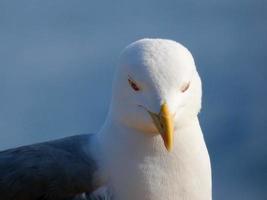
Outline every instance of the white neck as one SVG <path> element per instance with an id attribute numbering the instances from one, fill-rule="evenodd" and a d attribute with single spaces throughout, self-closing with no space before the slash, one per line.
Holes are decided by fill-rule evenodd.
<path id="1" fill-rule="evenodd" d="M 110 177 L 111 186 L 113 187 L 116 199 L 121 200 L 200 200 L 211 200 L 211 176 L 209 156 L 206 147 L 199 124 L 197 117 L 184 127 L 180 127 L 175 131 L 174 142 L 174 147 L 171 152 L 167 152 L 160 136 L 152 136 L 148 134 L 140 133 L 133 129 L 119 125 L 116 121 L 107 120 L 99 135 L 99 140 L 104 152 L 107 152 L 105 156 L 105 164 Z"/>

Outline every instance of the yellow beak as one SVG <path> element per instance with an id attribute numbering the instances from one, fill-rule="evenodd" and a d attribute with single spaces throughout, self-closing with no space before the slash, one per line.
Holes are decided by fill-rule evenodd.
<path id="1" fill-rule="evenodd" d="M 161 107 L 159 114 L 158 114 L 148 111 L 154 123 L 162 137 L 164 141 L 164 144 L 166 148 L 169 152 L 172 150 L 173 144 L 173 131 L 174 133 L 173 119 L 168 109 L 168 107 L 166 103 L 164 103 Z"/>

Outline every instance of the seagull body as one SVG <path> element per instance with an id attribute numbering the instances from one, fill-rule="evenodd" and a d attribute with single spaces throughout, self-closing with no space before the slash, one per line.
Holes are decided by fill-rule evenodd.
<path id="1" fill-rule="evenodd" d="M 46 149 L 42 143 L 36 146 L 24 147 L 26 151 L 35 147 L 39 153 L 23 154 L 23 151 L 16 155 L 12 149 L 0 153 L 0 169 L 5 168 L 4 174 L 0 172 L 0 194 L 10 190 L 13 194 L 19 190 L 16 185 L 31 183 L 43 185 L 39 192 L 49 197 L 50 193 L 49 187 L 54 189 L 50 191 L 58 190 L 57 195 L 64 195 L 57 199 L 79 198 L 79 194 L 86 192 L 90 193 L 99 187 L 106 186 L 112 191 L 112 196 L 116 200 L 211 200 L 211 173 L 209 157 L 197 116 L 201 106 L 201 81 L 197 72 L 192 55 L 185 47 L 178 43 L 170 40 L 156 39 L 143 39 L 129 45 L 122 53 L 113 84 L 112 98 L 107 118 L 99 133 L 92 136 L 75 136 L 60 142 L 56 147 L 54 142 L 45 143 L 53 147 Z M 39 167 L 43 165 L 41 176 L 36 177 L 38 173 L 34 167 L 22 169 L 31 171 L 30 178 L 21 180 L 17 169 L 28 162 L 24 160 L 29 160 Z M 47 163 L 51 163 L 51 159 L 54 166 L 60 165 L 60 167 L 46 167 Z M 14 166 L 12 159 L 18 156 Z M 44 180 L 54 183 L 46 185 Z M 27 198 L 33 200 L 39 198 Z M 75 140 L 80 142 L 71 143 Z M 5 169 L 10 166 L 14 168 Z M 49 200 L 54 198 L 44 198 Z M 13 198 L 4 198 L 8 200 Z M 61 187 L 62 183 L 65 187 Z"/>
<path id="2" fill-rule="evenodd" d="M 211 173 L 209 157 L 197 116 L 201 106 L 201 82 L 195 67 L 193 58 L 187 49 L 174 41 L 157 39 L 143 39 L 132 44 L 126 48 L 122 54 L 113 87 L 113 95 L 109 114 L 105 124 L 98 135 L 103 151 L 106 155 L 106 165 L 110 179 L 110 183 L 118 200 L 134 200 L 138 199 L 147 200 L 211 200 Z M 162 130 L 164 135 L 160 135 L 155 123 L 149 113 L 160 113 L 164 105 L 168 106 L 169 111 L 161 115 L 169 115 L 174 130 L 169 141 L 164 137 L 169 130 Z M 139 91 L 130 90 L 126 83 L 129 78 L 139 87 Z M 161 120 L 163 124 L 168 122 Z"/>

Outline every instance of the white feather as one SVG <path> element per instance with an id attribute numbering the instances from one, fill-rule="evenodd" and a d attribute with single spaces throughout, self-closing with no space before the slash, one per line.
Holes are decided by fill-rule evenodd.
<path id="1" fill-rule="evenodd" d="M 115 199 L 121 200 L 211 200 L 211 173 L 209 157 L 197 116 L 201 106 L 201 83 L 193 58 L 188 50 L 180 44 L 170 40 L 154 39 L 143 39 L 128 46 L 122 54 L 114 82 L 112 101 L 107 119 L 99 134 L 99 143 L 104 155 L 104 163 L 105 169 L 109 176 L 110 184 L 114 192 Z M 167 103 L 171 112 L 175 117 L 174 149 L 170 152 L 166 151 L 163 142 L 147 112 L 140 105 L 154 112 L 159 112 L 160 106 L 163 102 Z M 141 91 L 136 92 L 131 89 L 127 81 L 129 75 L 140 85 Z M 179 88 L 186 82 L 190 82 L 190 87 L 186 92 L 182 93 Z"/>

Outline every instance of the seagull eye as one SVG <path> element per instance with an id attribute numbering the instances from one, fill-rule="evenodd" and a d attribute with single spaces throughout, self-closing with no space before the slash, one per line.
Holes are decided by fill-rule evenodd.
<path id="1" fill-rule="evenodd" d="M 190 82 L 186 82 L 188 83 L 184 83 L 180 89 L 181 92 L 183 93 L 187 91 L 190 85 Z"/>
<path id="2" fill-rule="evenodd" d="M 136 91 L 139 91 L 140 89 L 138 86 L 133 80 L 129 79 L 128 78 L 128 82 L 132 89 Z"/>

